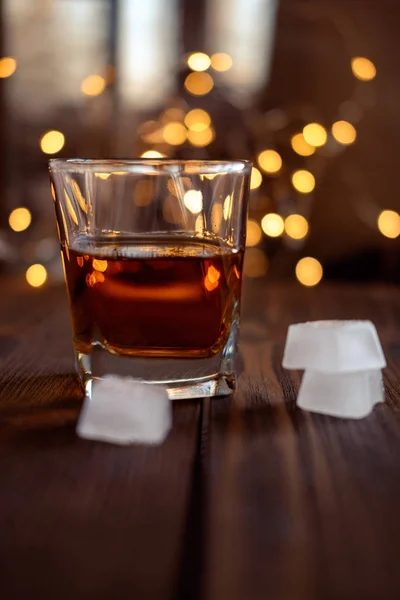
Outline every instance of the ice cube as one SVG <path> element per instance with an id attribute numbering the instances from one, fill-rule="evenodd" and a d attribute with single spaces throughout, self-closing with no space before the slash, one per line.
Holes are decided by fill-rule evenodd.
<path id="1" fill-rule="evenodd" d="M 305 371 L 300 388 L 297 400 L 297 405 L 306 410 L 338 417 L 359 419 L 368 416 L 376 403 L 384 402 L 384 390 L 381 370 L 376 370 L 342 373 L 331 373 L 309 370 Z"/>
<path id="2" fill-rule="evenodd" d="M 106 376 L 93 384 L 92 397 L 86 399 L 77 426 L 77 432 L 80 437 L 125 445 L 133 443 L 158 444 L 162 443 L 170 430 L 172 422 L 171 413 L 171 404 L 166 389 L 162 386 L 147 384 L 129 377 Z"/>
<path id="3" fill-rule="evenodd" d="M 283 360 L 283 367 L 290 369 L 310 369 L 331 372 L 349 372 L 385 368 L 386 362 L 374 324 L 370 321 L 357 321 L 353 320 L 341 321 L 327 320 L 295 324 L 289 326 Z"/>

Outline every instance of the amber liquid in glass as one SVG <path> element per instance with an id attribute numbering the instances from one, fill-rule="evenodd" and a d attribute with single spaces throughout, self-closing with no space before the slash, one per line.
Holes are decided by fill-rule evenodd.
<path id="1" fill-rule="evenodd" d="M 73 323 L 75 348 L 80 352 L 90 353 L 96 343 L 114 353 L 131 356 L 208 357 L 220 352 L 228 338 L 235 307 L 239 301 L 243 253 L 226 246 L 189 240 L 175 240 L 170 238 L 144 241 L 88 239 L 77 241 L 73 248 L 63 247 L 62 252 Z"/>

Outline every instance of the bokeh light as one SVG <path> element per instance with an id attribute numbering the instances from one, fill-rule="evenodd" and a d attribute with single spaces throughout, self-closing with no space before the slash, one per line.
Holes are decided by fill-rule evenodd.
<path id="1" fill-rule="evenodd" d="M 106 86 L 105 78 L 97 74 L 93 74 L 84 78 L 81 83 L 81 89 L 82 93 L 88 96 L 96 96 L 101 94 L 104 90 Z"/>
<path id="2" fill-rule="evenodd" d="M 247 222 L 246 246 L 250 247 L 255 246 L 260 242 L 262 237 L 262 233 L 261 228 L 257 221 L 250 219 Z"/>
<path id="3" fill-rule="evenodd" d="M 397 238 L 400 234 L 400 215 L 396 211 L 390 210 L 385 210 L 380 213 L 377 221 L 377 225 L 379 230 L 385 237 L 393 239 Z"/>
<path id="4" fill-rule="evenodd" d="M 297 170 L 292 175 L 292 183 L 294 188 L 299 192 L 304 194 L 309 193 L 313 191 L 315 187 L 315 179 L 313 175 L 309 171 L 305 170 Z"/>
<path id="5" fill-rule="evenodd" d="M 357 135 L 355 127 L 350 123 L 346 121 L 342 120 L 335 122 L 332 126 L 332 134 L 336 141 L 344 145 L 349 145 L 355 142 Z"/>
<path id="6" fill-rule="evenodd" d="M 198 96 L 205 95 L 211 91 L 214 85 L 214 81 L 210 74 L 203 72 L 193 72 L 188 75 L 185 80 L 184 85 L 187 91 L 193 95 Z"/>
<path id="7" fill-rule="evenodd" d="M 200 147 L 204 147 L 210 144 L 214 139 L 214 130 L 210 127 L 200 131 L 196 131 L 188 130 L 187 135 L 188 140 L 193 146 Z"/>
<path id="8" fill-rule="evenodd" d="M 250 185 L 250 189 L 256 189 L 260 187 L 262 182 L 262 175 L 260 171 L 255 167 L 253 167 L 251 171 Z"/>
<path id="9" fill-rule="evenodd" d="M 198 190 L 188 190 L 184 195 L 184 203 L 188 210 L 194 214 L 199 213 L 203 207 L 202 192 Z"/>
<path id="10" fill-rule="evenodd" d="M 268 260 L 265 253 L 261 249 L 255 248 L 248 248 L 245 253 L 244 263 L 243 268 L 243 272 L 245 276 L 253 278 L 260 277 L 265 275 L 268 269 Z"/>
<path id="11" fill-rule="evenodd" d="M 165 125 L 163 131 L 163 137 L 164 141 L 171 145 L 181 145 L 186 141 L 187 137 L 187 131 L 184 125 L 180 122 L 170 122 Z"/>
<path id="12" fill-rule="evenodd" d="M 199 72 L 205 71 L 209 68 L 211 64 L 211 60 L 209 56 L 202 52 L 197 52 L 190 55 L 187 60 L 187 64 L 191 70 Z"/>
<path id="13" fill-rule="evenodd" d="M 262 170 L 269 174 L 274 174 L 280 171 L 282 164 L 282 159 L 278 152 L 269 149 L 261 152 L 258 156 L 258 163 Z"/>
<path id="14" fill-rule="evenodd" d="M 318 147 L 322 146 L 326 143 L 327 139 L 327 132 L 325 128 L 321 124 L 317 123 L 310 123 L 303 128 L 303 135 L 306 142 L 314 147 Z"/>
<path id="15" fill-rule="evenodd" d="M 146 151 L 141 154 L 141 158 L 161 158 L 165 157 L 165 154 L 163 154 L 155 150 L 149 150 L 147 151 Z"/>
<path id="16" fill-rule="evenodd" d="M 188 129 L 193 131 L 200 132 L 205 130 L 209 127 L 211 123 L 211 119 L 209 114 L 203 109 L 195 108 L 188 112 L 184 120 L 185 125 Z"/>
<path id="17" fill-rule="evenodd" d="M 32 217 L 30 212 L 27 208 L 23 207 L 19 207 L 11 211 L 8 221 L 10 227 L 14 232 L 19 232 L 23 231 L 27 229 L 31 223 Z"/>
<path id="18" fill-rule="evenodd" d="M 304 238 L 307 234 L 309 229 L 308 221 L 302 215 L 298 214 L 290 214 L 285 220 L 284 225 L 285 231 L 288 236 L 293 239 L 299 240 Z"/>
<path id="19" fill-rule="evenodd" d="M 351 68 L 353 73 L 356 78 L 362 81 L 369 81 L 375 78 L 376 74 L 376 67 L 372 61 L 364 57 L 354 57 L 351 61 Z"/>
<path id="20" fill-rule="evenodd" d="M 10 57 L 4 57 L 0 59 L 0 78 L 6 78 L 11 76 L 16 70 L 17 66 L 17 62 L 14 58 Z"/>
<path id="21" fill-rule="evenodd" d="M 211 57 L 211 65 L 213 69 L 217 71 L 222 72 L 229 70 L 233 66 L 233 61 L 230 55 L 222 52 L 217 52 L 219 53 L 214 53 Z"/>
<path id="22" fill-rule="evenodd" d="M 312 257 L 304 257 L 298 261 L 295 270 L 296 277 L 301 284 L 305 286 L 310 287 L 317 285 L 321 280 L 323 276 L 323 269 L 321 263 L 316 259 Z"/>
<path id="23" fill-rule="evenodd" d="M 59 152 L 63 147 L 65 143 L 65 136 L 60 131 L 52 130 L 47 132 L 41 137 L 40 142 L 40 146 L 43 153 L 50 154 L 54 154 Z"/>
<path id="24" fill-rule="evenodd" d="M 43 285 L 47 279 L 47 272 L 45 268 L 42 264 L 32 264 L 27 270 L 25 275 L 26 277 L 27 283 L 33 287 L 39 287 Z"/>
<path id="25" fill-rule="evenodd" d="M 292 148 L 298 155 L 306 157 L 315 154 L 315 147 L 308 143 L 304 138 L 303 133 L 299 133 L 292 136 L 291 140 L 291 144 Z"/>
<path id="26" fill-rule="evenodd" d="M 268 213 L 263 217 L 261 221 L 261 225 L 262 229 L 267 236 L 272 237 L 279 237 L 283 233 L 284 229 L 284 220 L 279 214 L 275 213 Z"/>

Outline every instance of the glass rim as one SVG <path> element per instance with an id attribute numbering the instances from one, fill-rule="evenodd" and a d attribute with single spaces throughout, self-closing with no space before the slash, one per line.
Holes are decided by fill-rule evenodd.
<path id="1" fill-rule="evenodd" d="M 161 172 L 174 174 L 181 173 L 197 175 L 206 174 L 227 174 L 232 173 L 249 174 L 252 167 L 252 161 L 243 159 L 225 160 L 197 159 L 174 159 L 162 157 L 158 158 L 107 159 L 55 158 L 49 159 L 49 170 L 57 172 L 62 171 L 87 172 L 88 171 L 108 173 L 112 173 L 116 168 L 128 173 L 132 173 Z"/>

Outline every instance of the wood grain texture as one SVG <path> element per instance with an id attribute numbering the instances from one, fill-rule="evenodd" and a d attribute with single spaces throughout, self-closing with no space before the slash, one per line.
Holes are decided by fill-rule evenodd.
<path id="1" fill-rule="evenodd" d="M 174 403 L 174 430 L 161 448 L 122 448 L 78 439 L 73 431 L 83 396 L 73 369 L 68 316 L 63 288 L 30 290 L 13 279 L 3 283 L 0 304 L 0 594 L 3 599 L 24 597 L 95 599 L 131 597 L 155 599 L 228 600 L 368 599 L 397 599 L 400 582 L 398 566 L 400 531 L 398 508 L 400 501 L 400 426 L 399 379 L 400 355 L 400 293 L 393 287 L 319 287 L 311 290 L 294 286 L 269 287 L 265 282 L 246 282 L 240 346 L 241 370 L 239 389 L 233 398 Z M 370 318 L 376 323 L 389 364 L 384 372 L 387 402 L 362 421 L 347 421 L 303 412 L 294 405 L 301 374 L 282 370 L 281 359 L 288 323 L 321 318 Z"/>

